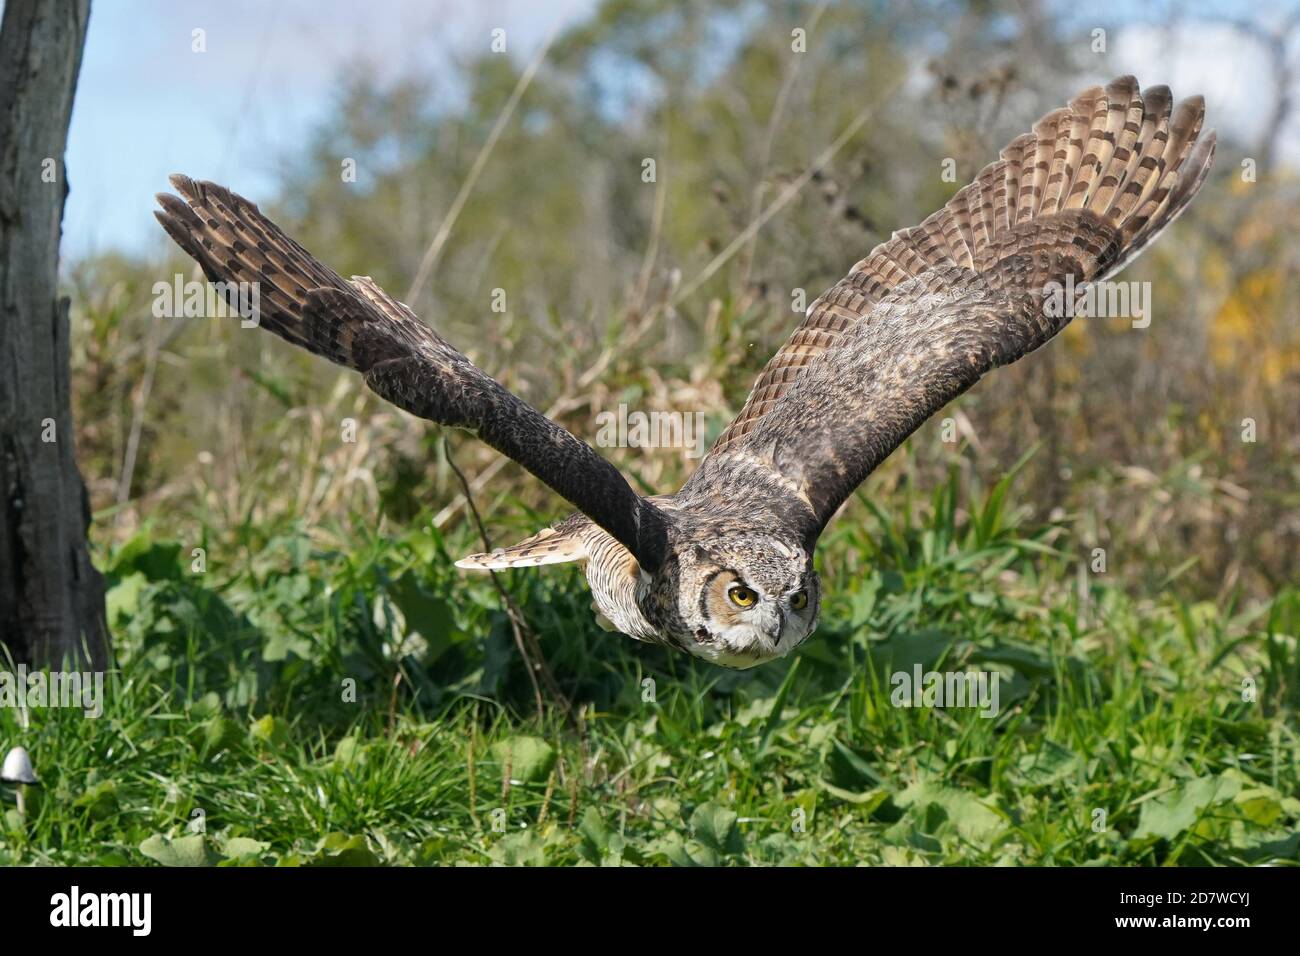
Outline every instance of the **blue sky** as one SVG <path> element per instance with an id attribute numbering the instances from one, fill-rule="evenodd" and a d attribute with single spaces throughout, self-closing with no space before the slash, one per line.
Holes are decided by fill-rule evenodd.
<path id="1" fill-rule="evenodd" d="M 69 136 L 67 172 L 71 190 L 65 212 L 63 254 L 71 257 L 114 248 L 143 254 L 164 248 L 152 214 L 154 193 L 168 188 L 166 176 L 175 171 L 228 183 L 249 196 L 264 196 L 273 191 L 278 163 L 331 108 L 339 70 L 360 61 L 389 76 L 414 71 L 436 74 L 456 56 L 488 45 L 493 27 L 506 28 L 509 53 L 525 60 L 546 35 L 553 20 L 569 23 L 595 8 L 595 0 L 513 0 L 480 4 L 408 0 L 288 0 L 281 2 L 234 0 L 218 3 L 161 2 L 157 0 L 95 0 Z M 193 30 L 205 30 L 206 53 L 192 52 Z"/>
<path id="2" fill-rule="evenodd" d="M 556 21 L 565 26 L 591 14 L 598 0 L 368 0 L 226 0 L 220 3 L 153 0 L 95 0 L 70 133 L 67 162 L 71 190 L 65 214 L 63 253 L 71 257 L 112 249 L 160 256 L 165 247 L 151 214 L 154 193 L 167 188 L 166 176 L 174 170 L 223 182 L 256 199 L 274 194 L 278 164 L 331 108 L 339 71 L 360 61 L 389 77 L 412 72 L 431 77 L 451 76 L 454 58 L 487 47 L 493 27 L 506 28 L 510 54 L 526 60 Z M 1180 95 L 1196 89 L 1205 92 L 1211 120 L 1225 134 L 1249 137 L 1263 124 L 1265 100 L 1253 92 L 1269 80 L 1263 57 L 1226 27 L 1204 21 L 1207 13 L 1268 19 L 1284 8 L 1280 4 L 1217 0 L 1186 5 L 1105 2 L 1064 8 L 1074 28 L 1119 22 L 1108 56 L 1099 58 L 1095 80 L 1133 71 L 1144 84 L 1166 82 Z M 1283 139 L 1283 157 L 1300 165 L 1300 134 L 1294 121 Z M 205 30 L 206 53 L 192 51 L 194 29 Z M 1182 20 L 1177 28 L 1151 25 L 1169 17 Z"/>

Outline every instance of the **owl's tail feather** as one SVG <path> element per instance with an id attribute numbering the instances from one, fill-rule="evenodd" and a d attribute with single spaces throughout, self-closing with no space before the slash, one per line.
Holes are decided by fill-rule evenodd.
<path id="1" fill-rule="evenodd" d="M 1117 272 L 1177 218 L 1203 184 L 1214 152 L 1215 133 L 1200 137 L 1205 108 L 1202 96 L 1192 96 L 1174 106 L 1168 86 L 1154 86 L 1143 95 L 1134 76 L 1121 76 L 1106 86 L 1086 89 L 1066 107 L 1047 114 L 1035 124 L 1034 131 L 1017 137 L 945 206 L 915 227 L 897 232 L 854 269 L 865 274 L 860 283 L 870 298 L 878 298 L 902 281 L 939 267 L 955 265 L 978 270 L 987 267 L 1010 247 L 1024 247 L 1024 239 L 1038 227 L 1057 236 L 1104 223 L 1118 232 L 1119 249 L 1094 258 L 1101 272 L 1083 277 L 1095 281 Z"/>
<path id="2" fill-rule="evenodd" d="M 589 556 L 584 539 L 580 534 L 566 531 L 565 524 L 573 524 L 571 519 L 555 527 L 548 527 L 512 546 L 496 549 L 490 552 L 469 555 L 455 562 L 458 568 L 477 570 L 498 570 L 587 560 Z M 584 517 L 583 526 L 590 525 Z"/>

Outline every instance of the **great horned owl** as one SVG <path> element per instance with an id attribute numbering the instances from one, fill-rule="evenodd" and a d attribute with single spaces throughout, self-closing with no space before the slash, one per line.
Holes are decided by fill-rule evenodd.
<path id="1" fill-rule="evenodd" d="M 264 217 L 253 204 L 222 187 L 176 175 L 171 180 L 181 197 L 161 193 L 156 217 L 213 282 L 259 284 L 262 326 L 303 348 L 362 373 L 370 389 L 411 414 L 469 431 L 530 471 L 580 511 L 510 548 L 464 558 L 457 566 L 483 570 L 582 561 L 599 611 L 619 630 L 642 641 L 666 644 L 719 665 L 743 669 L 786 654 L 814 632 L 822 597 L 812 559 L 817 539 L 839 507 L 870 472 L 925 420 L 990 370 L 1014 361 L 1047 342 L 1067 324 L 1072 310 L 1046 308 L 1049 290 L 1073 286 L 1076 292 L 1116 274 L 1181 213 L 1205 180 L 1214 150 L 1214 132 L 1200 137 L 1205 105 L 1198 95 L 1174 106 L 1167 86 L 1141 92 L 1133 76 L 1084 91 L 1013 141 L 941 210 L 878 246 L 810 307 L 793 335 L 768 363 L 738 415 L 678 493 L 644 498 L 600 454 L 494 381 L 366 276 L 345 281 Z"/>

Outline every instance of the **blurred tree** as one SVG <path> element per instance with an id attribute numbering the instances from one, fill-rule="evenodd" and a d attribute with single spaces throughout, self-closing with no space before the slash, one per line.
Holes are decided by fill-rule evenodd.
<path id="1" fill-rule="evenodd" d="M 58 255 L 63 207 L 67 192 L 63 158 L 89 15 L 89 0 L 8 0 L 0 29 L 0 260 L 0 516 L 0 641 L 15 659 L 50 665 L 86 660 L 100 667 L 108 656 L 102 578 L 90 561 L 86 536 L 90 513 L 85 487 L 77 466 L 69 394 L 69 299 L 56 299 Z"/>

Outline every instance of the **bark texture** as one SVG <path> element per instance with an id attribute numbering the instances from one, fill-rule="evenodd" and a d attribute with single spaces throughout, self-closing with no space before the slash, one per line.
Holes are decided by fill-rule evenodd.
<path id="1" fill-rule="evenodd" d="M 68 300 L 57 298 L 57 269 L 62 216 L 68 187 L 64 170 L 64 152 L 89 16 L 90 0 L 7 0 L 0 30 L 0 641 L 16 661 L 55 666 L 73 662 L 100 667 L 108 659 L 103 580 L 90 561 L 86 532 L 89 522 L 89 499 L 76 462 L 70 400 Z"/>

